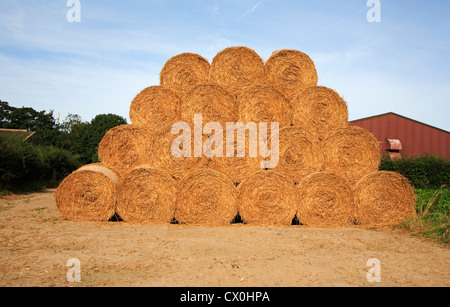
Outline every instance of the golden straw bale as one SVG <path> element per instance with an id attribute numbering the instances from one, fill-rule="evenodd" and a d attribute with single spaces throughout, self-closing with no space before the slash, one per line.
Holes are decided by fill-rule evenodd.
<path id="1" fill-rule="evenodd" d="M 270 123 L 275 122 L 279 122 L 279 128 L 290 127 L 292 123 L 293 110 L 289 101 L 282 93 L 276 90 L 273 86 L 266 84 L 258 84 L 249 88 L 239 96 L 237 101 L 239 116 L 239 121 L 245 124 L 249 122 L 259 123 L 263 122 L 268 124 L 268 130 L 270 130 Z"/>
<path id="2" fill-rule="evenodd" d="M 414 191 L 408 179 L 396 172 L 376 171 L 362 178 L 357 184 L 354 190 L 355 214 L 357 225 L 370 226 L 389 227 L 406 221 L 416 214 L 415 200 L 416 198 Z"/>
<path id="3" fill-rule="evenodd" d="M 238 203 L 239 214 L 245 223 L 253 225 L 291 225 L 297 211 L 297 193 L 294 185 L 284 174 L 271 170 L 269 171 L 263 170 L 246 178 L 238 187 L 239 196 Z"/>
<path id="4" fill-rule="evenodd" d="M 298 196 L 298 212 L 297 217 L 302 225 L 317 227 L 339 227 L 352 225 L 354 221 L 354 215 L 353 192 L 351 187 L 346 180 L 336 175 L 327 173 L 315 173 L 304 178 L 297 186 Z"/>
<path id="5" fill-rule="evenodd" d="M 147 164 L 153 167 L 165 171 L 176 179 L 180 179 L 208 166 L 210 159 L 203 156 L 198 158 L 194 157 L 194 149 L 195 143 L 194 132 L 191 130 L 191 144 L 180 144 L 178 148 L 180 152 L 184 150 L 184 145 L 191 147 L 190 153 L 187 157 L 183 155 L 177 157 L 172 150 L 172 146 L 175 140 L 181 137 L 181 132 L 178 134 L 172 134 L 172 125 L 166 125 L 153 133 L 153 136 L 149 145 L 152 151 L 149 161 Z M 206 138 L 203 137 L 197 141 L 199 147 L 203 148 L 201 143 Z"/>
<path id="6" fill-rule="evenodd" d="M 264 62 L 254 50 L 246 47 L 230 47 L 218 53 L 214 58 L 211 65 L 210 74 L 210 80 L 224 87 L 234 95 L 237 96 L 253 85 L 262 82 L 264 79 Z"/>
<path id="7" fill-rule="evenodd" d="M 265 64 L 266 81 L 271 84 L 290 99 L 294 98 L 298 92 L 312 86 L 317 86 L 318 78 L 317 72 L 314 63 L 309 56 L 297 50 L 287 49 L 274 52 Z"/>
<path id="8" fill-rule="evenodd" d="M 226 175 L 236 184 L 242 182 L 248 175 L 261 170 L 261 158 L 258 154 L 259 151 L 257 135 L 255 140 L 250 141 L 248 130 L 244 130 L 244 134 L 240 134 L 235 130 L 227 130 L 227 137 L 231 137 L 234 133 L 234 142 L 230 143 L 229 147 L 234 149 L 234 153 L 233 156 L 227 156 L 227 140 L 225 136 L 223 143 L 224 153 L 222 158 L 214 158 L 209 167 L 221 172 Z M 250 152 L 251 146 L 256 149 L 256 156 L 251 157 Z M 240 143 L 246 147 L 241 148 L 237 145 Z"/>
<path id="9" fill-rule="evenodd" d="M 197 85 L 206 82 L 209 78 L 210 63 L 206 59 L 199 55 L 194 53 L 183 53 L 173 57 L 167 61 L 160 73 L 160 84 L 165 87 L 174 91 L 183 100 L 189 92 Z"/>
<path id="10" fill-rule="evenodd" d="M 179 183 L 178 188 L 175 215 L 176 221 L 182 224 L 195 225 L 229 225 L 237 215 L 237 208 L 236 203 L 238 193 L 232 181 L 223 174 L 211 169 L 204 169 L 184 179 Z"/>
<path id="11" fill-rule="evenodd" d="M 222 126 L 224 130 L 227 122 L 236 122 L 238 117 L 238 112 L 236 98 L 225 89 L 217 84 L 205 83 L 196 86 L 187 96 L 181 106 L 181 116 L 182 120 L 188 123 L 193 127 L 194 121 L 194 115 L 198 114 L 202 116 L 203 127 L 206 123 L 213 122 L 219 122 Z"/>
<path id="12" fill-rule="evenodd" d="M 72 221 L 108 221 L 115 213 L 116 195 L 119 178 L 118 174 L 114 171 L 101 164 L 92 164 L 83 167 L 77 170 L 64 179 L 57 189 L 55 197 L 57 209 L 65 219 Z"/>
<path id="13" fill-rule="evenodd" d="M 305 177 L 313 173 L 319 172 L 323 169 L 324 163 L 324 158 L 319 139 L 304 129 L 296 127 L 287 127 L 280 130 L 279 135 L 279 163 L 276 170 L 285 174 L 292 182 L 297 183 L 301 181 Z"/>
<path id="14" fill-rule="evenodd" d="M 362 128 L 354 126 L 349 126 L 337 130 L 321 143 L 325 159 L 324 172 L 333 173 L 340 176 L 349 181 L 352 186 L 356 184 L 361 178 L 368 174 L 378 170 L 381 156 L 380 151 L 380 146 L 377 140 L 372 133 Z"/>
<path id="15" fill-rule="evenodd" d="M 170 223 L 174 216 L 175 203 L 176 199 L 176 191 L 175 180 L 168 174 L 161 170 L 145 165 L 135 168 L 124 176 L 118 187 L 118 191 L 116 212 L 125 222 L 132 223 Z"/>
<path id="16" fill-rule="evenodd" d="M 145 164 L 149 161 L 152 150 L 150 146 L 150 141 L 152 138 L 152 134 L 149 129 L 133 125 L 121 125 L 109 130 L 105 135 L 99 145 L 98 153 L 100 161 L 117 171 L 121 175 L 127 172 L 137 166 Z"/>
<path id="17" fill-rule="evenodd" d="M 133 100 L 130 107 L 129 115 L 132 123 L 137 126 L 142 126 L 152 131 L 158 129 L 167 123 L 180 120 L 181 100 L 174 92 L 161 86 L 151 86 L 141 91 Z"/>
<path id="18" fill-rule="evenodd" d="M 329 88 L 321 86 L 311 87 L 299 93 L 291 102 L 293 109 L 293 122 L 295 126 L 301 127 L 313 134 L 321 140 L 324 139 L 336 130 L 344 127 L 348 125 L 348 110 L 346 102 L 333 90 Z"/>

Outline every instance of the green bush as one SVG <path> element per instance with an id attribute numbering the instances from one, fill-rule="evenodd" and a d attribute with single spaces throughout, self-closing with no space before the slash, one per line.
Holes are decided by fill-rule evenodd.
<path id="1" fill-rule="evenodd" d="M 439 189 L 442 185 L 450 186 L 450 159 L 442 157 L 438 157 L 433 155 L 424 155 L 420 156 L 408 157 L 397 160 L 390 159 L 388 156 L 384 156 L 381 161 L 380 170 L 385 171 L 394 171 L 400 173 L 410 180 L 411 184 L 418 189 Z"/>
<path id="2" fill-rule="evenodd" d="M 68 175 L 75 170 L 81 166 L 77 159 L 68 151 L 51 146 L 46 146 L 42 147 L 38 147 L 43 154 L 46 172 L 45 175 L 46 181 L 49 181 L 52 185 L 56 185 L 64 179 Z"/>
<path id="3" fill-rule="evenodd" d="M 443 187 L 439 189 L 416 189 L 415 192 L 417 197 L 416 200 L 417 215 L 404 223 L 397 226 L 400 228 L 407 229 L 413 233 L 413 235 L 421 235 L 432 239 L 437 242 L 442 243 L 447 245 L 450 244 L 450 190 Z"/>
<path id="4" fill-rule="evenodd" d="M 13 191 L 20 190 L 26 190 L 31 187 L 43 187 L 51 185 L 55 185 L 74 170 L 78 168 L 81 164 L 69 152 L 50 146 L 37 146 L 25 141 L 20 137 L 0 137 L 0 190 L 9 190 Z"/>

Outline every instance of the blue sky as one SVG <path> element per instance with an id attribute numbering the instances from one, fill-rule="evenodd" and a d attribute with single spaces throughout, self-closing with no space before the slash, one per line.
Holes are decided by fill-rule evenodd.
<path id="1" fill-rule="evenodd" d="M 114 113 L 128 118 L 130 102 L 143 88 L 159 84 L 159 72 L 169 58 L 183 52 L 196 52 L 211 61 L 219 51 L 232 46 L 246 46 L 252 48 L 266 61 L 274 50 L 289 48 L 300 50 L 308 54 L 315 62 L 319 76 L 319 84 L 335 89 L 348 103 L 350 120 L 388 112 L 395 112 L 450 131 L 450 2 L 446 0 L 385 0 L 381 2 L 381 23 L 368 23 L 366 16 L 368 11 L 367 0 L 276 0 L 161 0 L 157 1 L 139 0 L 118 1 L 96 0 L 81 0 L 81 23 L 69 23 L 65 17 L 69 9 L 66 4 L 67 0 L 1 0 L 0 5 L 0 98 L 16 107 L 29 106 L 39 110 L 53 110 L 61 115 L 62 121 L 69 113 L 78 114 L 85 120 L 90 120 L 97 114 Z"/>

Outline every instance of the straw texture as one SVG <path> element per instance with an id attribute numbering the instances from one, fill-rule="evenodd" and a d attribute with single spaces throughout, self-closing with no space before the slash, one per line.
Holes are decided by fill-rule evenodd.
<path id="1" fill-rule="evenodd" d="M 132 123 L 137 126 L 142 126 L 152 131 L 160 128 L 160 127 L 168 122 L 175 122 L 180 120 L 181 100 L 174 92 L 161 86 L 151 86 L 141 91 L 133 100 L 130 107 L 129 115 Z"/>
<path id="2" fill-rule="evenodd" d="M 64 179 L 57 189 L 55 197 L 57 208 L 60 213 L 65 219 L 78 222 L 95 221 L 106 222 L 115 214 L 115 209 L 117 186 L 119 179 L 117 173 L 103 165 L 99 164 L 93 164 L 82 167 Z"/>
<path id="3" fill-rule="evenodd" d="M 118 187 L 117 205 L 116 212 L 125 222 L 132 223 L 154 223 L 159 224 L 166 223 L 170 223 L 174 216 L 175 203 L 176 197 L 176 188 L 174 179 L 167 173 L 149 166 L 143 165 L 134 169 L 124 176 Z"/>
<path id="4" fill-rule="evenodd" d="M 165 171 L 176 179 L 180 179 L 198 171 L 199 170 L 207 167 L 210 160 L 204 157 L 198 158 L 194 158 L 194 149 L 195 143 L 193 130 L 191 133 L 191 143 L 185 145 L 191 147 L 190 156 L 188 157 L 183 156 L 179 157 L 175 156 L 172 150 L 172 145 L 176 139 L 181 135 L 177 134 L 172 134 L 172 125 L 168 125 L 154 132 L 154 133 L 149 145 L 152 151 L 149 161 L 147 164 L 153 167 Z M 184 148 L 184 144 L 180 144 L 179 149 L 181 152 Z M 205 139 L 203 136 L 200 142 Z M 202 146 L 202 144 L 198 144 L 198 146 Z"/>
<path id="5" fill-rule="evenodd" d="M 183 100 L 189 92 L 197 85 L 206 82 L 209 77 L 210 64 L 206 59 L 199 55 L 194 53 L 182 53 L 168 60 L 161 71 L 160 76 L 160 84 L 165 87 L 174 91 Z"/>
<path id="6" fill-rule="evenodd" d="M 266 81 L 271 84 L 290 99 L 294 98 L 298 92 L 313 86 L 317 86 L 318 78 L 317 72 L 314 63 L 309 56 L 297 50 L 287 49 L 274 52 L 265 64 Z"/>
<path id="7" fill-rule="evenodd" d="M 378 170 L 380 163 L 380 150 L 378 140 L 368 131 L 360 127 L 348 126 L 348 127 L 339 129 L 322 142 L 322 146 L 325 158 L 325 162 L 324 171 L 336 174 L 349 181 L 350 185 L 355 185 L 361 178 L 368 174 Z"/>
<path id="8" fill-rule="evenodd" d="M 278 122 L 280 128 L 291 126 L 292 122 L 293 111 L 290 103 L 287 97 L 270 85 L 266 84 L 259 84 L 249 88 L 238 97 L 239 121 L 245 123 L 252 122 L 259 123 L 263 122 L 268 124 L 268 130 L 270 127 L 270 123 L 274 122 Z"/>
<path id="9" fill-rule="evenodd" d="M 117 171 L 121 176 L 133 168 L 148 162 L 152 151 L 149 142 L 152 138 L 152 134 L 148 129 L 132 125 L 122 125 L 112 129 L 106 133 L 99 145 L 98 155 L 101 162 Z"/>
<path id="10" fill-rule="evenodd" d="M 304 128 L 321 140 L 322 140 L 338 129 L 348 125 L 348 110 L 346 102 L 333 90 L 329 88 L 321 86 L 311 87 L 299 93 L 291 102 L 293 109 L 293 125 Z"/>
<path id="11" fill-rule="evenodd" d="M 253 225 L 282 225 L 286 226 L 291 225 L 297 211 L 297 195 L 295 187 L 291 181 L 282 174 L 275 171 L 266 171 L 264 170 L 252 175 L 246 179 L 238 186 L 239 196 L 238 204 L 239 214 L 245 223 Z"/>
<path id="12" fill-rule="evenodd" d="M 245 47 L 230 47 L 218 53 L 214 58 L 211 65 L 210 74 L 210 80 L 224 87 L 236 97 L 253 85 L 262 82 L 264 79 L 264 63 L 258 54 L 252 49 Z"/>
<path id="13" fill-rule="evenodd" d="M 223 158 L 212 160 L 215 162 L 210 164 L 210 167 L 223 173 L 229 177 L 235 184 L 242 182 L 248 175 L 261 170 L 261 159 L 257 152 L 259 152 L 257 135 L 255 140 L 250 141 L 248 130 L 245 130 L 245 134 L 242 135 L 236 132 L 236 130 L 228 129 L 227 132 L 227 137 L 231 137 L 234 133 L 234 142 L 227 145 L 227 139 L 224 137 L 224 154 Z M 227 155 L 227 146 L 234 149 L 234 155 L 231 157 Z M 250 153 L 251 147 L 256 148 L 256 157 L 252 157 Z M 239 147 L 239 143 L 245 146 L 243 149 Z"/>
<path id="14" fill-rule="evenodd" d="M 365 226 L 392 225 L 403 221 L 414 214 L 414 194 L 407 180 L 397 173 L 378 172 L 380 161 L 380 146 L 373 134 L 362 128 L 348 125 L 348 105 L 337 92 L 324 86 L 317 86 L 318 78 L 314 63 L 309 56 L 297 50 L 285 49 L 274 52 L 265 64 L 255 51 L 246 47 L 229 47 L 218 53 L 211 63 L 196 53 L 183 53 L 173 57 L 166 62 L 160 74 L 160 85 L 144 88 L 132 101 L 130 107 L 131 125 L 118 126 L 107 132 L 99 145 L 98 153 L 101 163 L 84 167 L 71 174 L 61 183 L 56 194 L 57 208 L 66 219 L 78 221 L 106 221 L 117 212 L 126 223 L 169 223 L 174 217 L 180 224 L 199 225 L 229 225 L 239 213 L 245 223 L 255 225 L 291 225 L 295 216 L 303 225 L 325 227 L 346 226 L 356 222 Z M 193 120 L 201 118 L 201 127 Z M 280 128 L 275 134 L 271 126 Z"/>
<path id="15" fill-rule="evenodd" d="M 210 169 L 206 169 L 198 172 L 183 180 L 178 187 L 175 215 L 175 219 L 181 224 L 196 225 L 228 225 L 233 221 L 237 214 L 237 209 L 236 204 L 238 193 L 232 181 L 224 175 L 216 171 Z"/>
<path id="16" fill-rule="evenodd" d="M 413 189 L 408 180 L 400 174 L 395 172 L 377 171 L 366 176 L 358 182 L 354 190 L 355 213 L 357 224 L 364 226 L 370 226 L 389 227 L 404 222 L 416 214 L 415 205 L 415 194 Z"/>
<path id="17" fill-rule="evenodd" d="M 194 121 L 194 115 L 201 114 L 202 116 L 203 125 L 209 122 L 219 122 L 222 126 L 224 130 L 227 122 L 236 122 L 238 117 L 238 112 L 236 98 L 225 89 L 219 85 L 210 83 L 211 84 L 202 84 L 198 85 L 193 89 L 182 103 L 181 112 L 181 117 L 183 121 L 190 123 L 191 127 L 193 127 Z"/>
<path id="18" fill-rule="evenodd" d="M 354 218 L 353 192 L 351 187 L 347 181 L 340 177 L 333 174 L 325 173 L 315 173 L 304 178 L 297 187 L 298 197 L 298 212 L 297 216 L 301 224 L 314 227 L 335 227 L 348 226 L 353 224 Z"/>
<path id="19" fill-rule="evenodd" d="M 305 177 L 313 173 L 320 172 L 324 166 L 324 158 L 319 139 L 307 131 L 303 129 L 295 127 L 288 127 L 280 130 L 279 135 L 279 164 L 276 170 L 283 173 L 293 182 L 298 183 Z"/>

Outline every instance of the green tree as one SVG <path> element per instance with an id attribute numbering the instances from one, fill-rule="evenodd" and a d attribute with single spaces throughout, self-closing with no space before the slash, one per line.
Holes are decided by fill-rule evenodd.
<path id="1" fill-rule="evenodd" d="M 84 122 L 78 114 L 69 114 L 61 125 L 57 125 L 52 111 L 37 111 L 29 107 L 24 107 L 18 108 L 10 106 L 8 102 L 0 101 L 0 128 L 15 129 L 24 129 L 37 132 L 35 143 L 44 146 L 52 146 L 66 150 L 70 152 L 76 156 L 80 163 L 85 164 L 98 162 L 98 146 L 107 131 L 119 125 L 127 124 L 127 120 L 120 116 L 113 114 L 104 114 L 98 115 L 90 122 Z"/>
<path id="2" fill-rule="evenodd" d="M 89 123 L 80 122 L 73 125 L 68 138 L 72 141 L 71 148 L 67 148 L 77 156 L 81 163 L 86 164 L 98 162 L 98 146 L 107 131 L 117 126 L 127 124 L 126 119 L 120 116 L 112 114 L 101 114 L 103 115 L 98 115 Z"/>
<path id="3" fill-rule="evenodd" d="M 9 103 L 1 101 L 0 104 L 0 128 L 13 129 L 22 129 L 37 132 L 37 142 L 43 145 L 52 145 L 57 146 L 61 136 L 59 129 L 57 128 L 56 121 L 53 116 L 53 111 L 45 112 L 47 111 L 37 111 L 30 107 L 23 107 L 17 108 L 9 105 Z"/>

